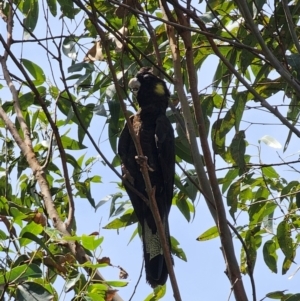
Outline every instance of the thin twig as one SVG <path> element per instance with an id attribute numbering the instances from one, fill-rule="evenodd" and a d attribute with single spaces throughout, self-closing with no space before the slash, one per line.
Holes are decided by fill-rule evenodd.
<path id="1" fill-rule="evenodd" d="M 286 17 L 287 23 L 289 30 L 290 33 L 295 46 L 296 46 L 299 55 L 300 51 L 300 46 L 298 38 L 296 34 L 295 28 L 295 24 L 293 22 L 292 16 L 290 10 L 289 11 L 288 1 L 286 0 L 282 0 L 283 9 Z"/>
<path id="2" fill-rule="evenodd" d="M 206 35 L 209 42 L 214 52 L 223 62 L 226 66 L 236 77 L 255 98 L 264 107 L 280 120 L 280 121 L 299 137 L 300 137 L 300 131 L 293 125 L 275 108 L 268 103 L 242 76 L 219 50 L 213 38 L 208 35 Z M 272 53 L 270 56 L 272 59 L 270 62 L 289 84 L 294 88 L 297 95 L 300 95 L 300 86 L 297 81 L 293 78 L 291 74 L 286 71 L 276 59 Z M 194 22 L 201 28 L 203 32 L 208 31 L 205 25 L 194 13 L 187 10 L 176 2 L 175 6 L 186 13 L 193 18 Z M 174 1 L 168 1 L 173 4 Z M 266 45 L 264 46 L 269 50 Z M 280 67 L 276 64 L 279 63 Z M 265 57 L 269 58 L 269 56 Z M 275 63 L 275 65 L 272 64 Z"/>
<path id="3" fill-rule="evenodd" d="M 54 204 L 45 172 L 41 167 L 32 148 L 25 143 L 20 136 L 15 126 L 1 106 L 0 107 L 0 117 L 5 123 L 7 128 L 24 155 L 40 187 L 45 206 L 48 214 L 53 223 L 53 226 L 57 229 L 64 235 L 71 236 L 64 222 L 60 218 Z M 0 40 L 5 50 L 11 58 L 25 78 L 29 86 L 33 92 L 36 98 L 39 102 L 55 134 L 57 143 L 60 149 L 63 150 L 62 144 L 60 138 L 57 128 L 53 121 L 45 103 L 32 81 L 23 67 L 12 53 L 1 35 L 0 36 Z M 76 258 L 79 263 L 83 264 L 90 260 L 82 247 L 77 243 L 73 241 L 68 241 L 68 246 L 71 252 Z M 95 279 L 102 280 L 104 279 L 98 270 L 95 275 Z M 122 299 L 116 294 L 114 297 L 114 301 L 121 301 Z M 91 273 L 91 269 L 85 267 L 85 269 L 89 275 Z M 0 57 L 1 61 L 5 61 L 5 57 Z M 13 98 L 18 95 L 13 91 Z M 31 139 L 29 134 L 26 139 Z M 32 144 L 30 140 L 30 145 Z"/>
<path id="4" fill-rule="evenodd" d="M 174 28 L 168 25 L 166 29 L 168 37 L 171 51 L 174 69 L 174 74 L 175 78 L 174 83 L 177 94 L 180 101 L 185 124 L 184 128 L 189 144 L 199 182 L 209 209 L 216 222 L 216 214 L 213 206 L 212 205 L 214 202 L 212 193 L 206 176 L 205 171 L 200 154 L 197 142 L 196 135 L 193 122 L 193 118 L 190 109 L 183 87 L 182 77 L 181 72 L 181 57 L 179 51 L 177 40 L 175 36 Z M 161 0 L 160 3 L 161 9 L 163 13 L 163 18 L 167 19 L 169 18 L 173 18 L 167 7 L 164 7 L 163 3 Z"/>
<path id="5" fill-rule="evenodd" d="M 200 29 L 195 27 L 189 26 L 185 26 L 178 23 L 177 23 L 174 18 L 172 21 L 164 19 L 157 17 L 153 14 L 151 15 L 143 12 L 131 6 L 125 4 L 121 2 L 114 0 L 108 0 L 109 2 L 125 8 L 132 12 L 133 14 L 137 15 L 141 15 L 149 17 L 151 19 L 162 22 L 163 23 L 171 26 L 177 29 L 178 30 L 184 30 L 201 34 L 205 36 L 208 36 L 214 39 L 217 39 L 228 43 L 239 48 L 248 50 L 252 53 L 258 56 L 261 60 L 265 61 L 264 57 L 259 55 L 263 52 L 258 49 L 243 44 L 227 38 L 222 37 L 207 31 L 203 31 Z M 187 16 L 191 17 L 194 13 L 194 11 L 184 10 L 188 12 Z"/>
<path id="6" fill-rule="evenodd" d="M 247 0 L 239 0 L 234 2 L 238 6 L 245 21 L 250 30 L 253 35 L 257 40 L 261 47 L 264 55 L 270 63 L 276 70 L 285 80 L 291 87 L 293 87 L 297 95 L 300 96 L 300 87 L 299 83 L 296 78 L 294 78 L 288 70 L 284 68 L 282 64 L 278 60 L 270 49 L 269 49 L 264 40 L 257 25 L 255 24 L 252 16 L 249 10 Z M 299 138 L 300 136 L 298 133 L 297 135 Z M 254 95 L 252 91 L 250 92 Z"/>
<path id="7" fill-rule="evenodd" d="M 138 280 L 135 286 L 132 294 L 128 301 L 131 301 L 134 296 L 135 293 L 141 279 L 143 272 L 144 264 L 144 260 L 143 260 L 140 273 Z"/>
<path id="8" fill-rule="evenodd" d="M 141 169 L 150 203 L 150 208 L 152 212 L 159 235 L 160 240 L 162 244 L 163 251 L 174 294 L 175 300 L 180 301 L 181 299 L 179 289 L 176 280 L 171 256 L 168 244 L 166 240 L 165 234 L 158 210 L 154 210 L 158 208 L 157 207 L 155 198 L 153 194 L 153 190 L 150 179 L 148 171 L 147 163 L 145 160 L 141 165 Z M 126 120 L 128 127 L 130 133 L 136 149 L 138 156 L 143 157 L 143 152 L 140 144 L 135 133 L 127 112 L 125 103 L 124 103 L 114 68 L 107 43 L 105 41 L 105 33 L 99 25 L 99 19 L 97 15 L 93 1 L 91 0 L 90 3 L 91 9 L 92 11 L 90 12 L 80 3 L 76 0 L 76 4 L 84 10 L 87 14 L 89 18 L 94 26 L 102 41 L 104 47 L 106 51 L 107 59 L 108 66 L 111 72 L 112 78 L 116 85 L 115 85 L 118 98 Z"/>
<path id="9" fill-rule="evenodd" d="M 25 78 L 30 88 L 33 92 L 36 98 L 40 104 L 54 133 L 56 140 L 59 152 L 60 152 L 61 160 L 66 187 L 70 205 L 74 207 L 74 203 L 72 191 L 72 188 L 69 181 L 69 176 L 68 172 L 66 156 L 64 148 L 61 139 L 58 129 L 52 118 L 50 113 L 44 100 L 41 96 L 37 89 L 30 78 L 22 65 L 18 61 L 14 54 L 11 52 L 3 38 L 0 33 L 0 40 L 3 46 L 9 55 Z M 74 217 L 74 210 L 73 210 L 70 217 L 70 211 L 69 213 L 67 227 L 69 230 L 72 225 L 72 221 Z"/>
<path id="10" fill-rule="evenodd" d="M 217 216 L 217 224 L 228 270 L 228 274 L 230 281 L 233 286 L 235 296 L 237 300 L 248 300 L 241 276 L 239 266 L 235 254 L 231 234 L 228 227 L 225 209 L 222 197 L 217 179 L 209 145 L 207 140 L 206 129 L 201 106 L 199 101 L 197 77 L 193 59 L 191 33 L 187 31 L 179 31 L 179 35 L 182 37 L 186 51 L 186 63 L 191 94 L 195 110 L 195 116 L 198 126 L 198 130 L 201 144 L 210 182 L 210 186 L 214 197 Z M 187 27 L 191 24 L 188 24 L 180 5 L 179 5 L 177 0 L 168 2 L 174 5 L 176 15 L 178 19 L 178 23 Z"/>

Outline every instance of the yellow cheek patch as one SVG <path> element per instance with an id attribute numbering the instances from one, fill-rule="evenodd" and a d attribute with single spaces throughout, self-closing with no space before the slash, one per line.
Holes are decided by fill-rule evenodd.
<path id="1" fill-rule="evenodd" d="M 158 95 L 163 95 L 165 94 L 165 90 L 163 85 L 162 83 L 158 83 L 158 85 L 157 83 L 154 89 L 154 92 Z"/>

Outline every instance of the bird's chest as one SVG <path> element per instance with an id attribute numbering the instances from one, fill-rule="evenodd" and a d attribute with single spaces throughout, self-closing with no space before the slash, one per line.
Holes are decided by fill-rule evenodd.
<path id="1" fill-rule="evenodd" d="M 144 120 L 141 119 L 140 115 L 136 115 L 134 118 L 133 123 L 133 128 L 135 133 L 138 137 L 139 139 L 143 137 L 144 138 L 148 138 L 150 139 L 152 137 L 154 139 L 156 124 L 156 120 L 155 118 Z"/>
<path id="2" fill-rule="evenodd" d="M 144 153 L 149 155 L 149 152 L 152 152 L 156 150 L 155 141 L 155 132 L 156 124 L 155 119 L 144 120 L 143 121 L 139 115 L 134 116 L 133 124 L 133 128 L 136 135 L 138 139 L 139 140 Z"/>

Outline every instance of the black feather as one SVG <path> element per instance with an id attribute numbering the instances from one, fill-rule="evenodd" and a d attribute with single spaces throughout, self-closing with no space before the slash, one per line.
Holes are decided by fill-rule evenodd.
<path id="1" fill-rule="evenodd" d="M 167 240 L 170 247 L 170 239 L 168 217 L 172 203 L 175 168 L 175 151 L 174 132 L 171 124 L 166 115 L 166 111 L 170 94 L 164 81 L 155 76 L 147 69 L 141 69 L 134 80 L 139 82 L 138 85 L 137 98 L 140 108 L 136 114 L 130 118 L 132 124 L 135 132 L 139 138 L 143 153 L 148 159 L 149 171 L 149 175 L 152 187 L 155 187 L 155 197 L 162 222 L 164 227 Z M 143 200 L 129 189 L 126 189 L 142 228 L 142 237 L 145 262 L 146 278 L 152 287 L 165 284 L 168 277 L 168 273 L 162 249 L 154 219 L 150 209 Z M 145 188 L 145 184 L 140 169 L 140 167 L 135 158 L 137 153 L 127 125 L 126 124 L 120 136 L 118 148 L 118 152 L 121 158 L 123 175 L 131 182 L 135 189 L 148 198 Z"/>

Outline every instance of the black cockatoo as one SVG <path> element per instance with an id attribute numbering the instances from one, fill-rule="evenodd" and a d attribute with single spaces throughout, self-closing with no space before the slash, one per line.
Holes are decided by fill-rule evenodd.
<path id="1" fill-rule="evenodd" d="M 166 238 L 170 247 L 170 238 L 168 221 L 168 217 L 172 203 L 175 168 L 175 151 L 174 132 L 171 124 L 166 115 L 170 93 L 166 86 L 165 82 L 151 73 L 148 68 L 142 68 L 137 74 L 135 78 L 131 79 L 129 83 L 129 87 L 136 96 L 140 108 L 136 114 L 130 117 L 131 122 L 142 147 L 143 155 L 147 157 L 147 162 L 149 169 L 149 175 L 152 187 L 155 187 L 155 197 L 161 218 L 165 231 Z M 155 222 L 151 210 L 142 199 L 125 185 L 126 190 L 130 198 L 137 217 L 142 229 L 142 238 L 145 263 L 146 279 L 152 287 L 165 284 L 168 276 L 167 268 Z M 132 184 L 135 189 L 148 198 L 142 174 L 136 158 L 137 154 L 134 143 L 131 137 L 127 124 L 126 124 L 120 136 L 118 147 L 118 152 L 121 158 L 123 176 Z"/>

